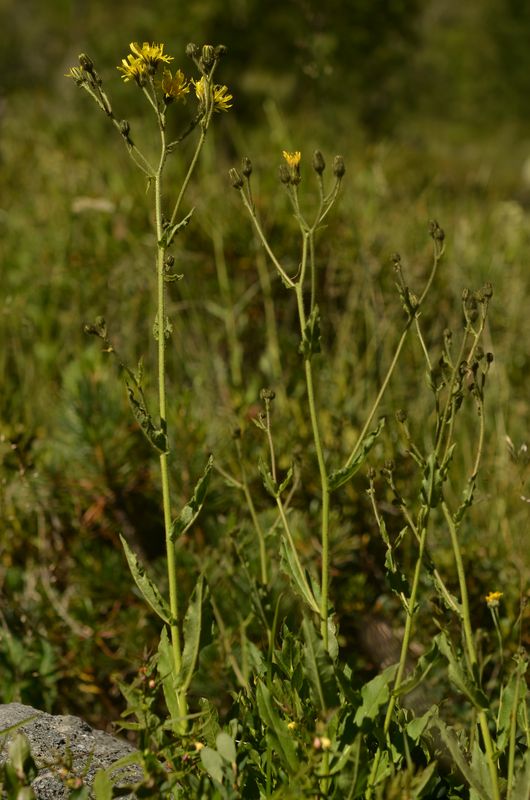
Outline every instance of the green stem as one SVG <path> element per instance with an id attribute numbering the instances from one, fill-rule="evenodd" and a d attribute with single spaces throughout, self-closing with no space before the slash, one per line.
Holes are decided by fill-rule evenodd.
<path id="1" fill-rule="evenodd" d="M 474 680 L 478 680 L 478 661 L 474 641 L 465 573 L 458 537 L 457 527 L 446 503 L 442 500 L 442 508 L 449 530 L 461 595 L 462 621 L 467 661 L 471 676 Z M 495 759 L 493 743 L 489 729 L 487 716 L 484 709 L 478 709 L 478 719 L 485 748 L 493 795 L 493 800 L 500 800 L 500 794 L 497 767 Z"/>
<path id="2" fill-rule="evenodd" d="M 165 380 L 165 323 L 166 313 L 164 272 L 165 246 L 160 244 L 163 234 L 162 211 L 162 174 L 166 159 L 165 135 L 162 123 L 160 127 L 161 141 L 161 153 L 159 165 L 155 177 L 155 205 L 156 227 L 158 245 L 157 254 L 157 311 L 158 379 L 159 411 L 161 427 L 167 437 L 166 393 Z M 177 677 L 181 670 L 181 647 L 179 627 L 178 591 L 177 578 L 175 545 L 171 537 L 172 520 L 168 468 L 168 453 L 160 453 L 161 484 L 166 546 L 166 551 L 171 619 L 170 627 L 174 672 Z M 186 726 L 187 704 L 185 694 L 178 692 L 178 701 L 181 718 L 180 727 L 184 733 Z"/>
<path id="3" fill-rule="evenodd" d="M 306 357 L 304 361 L 307 395 L 312 430 L 320 477 L 322 498 L 321 521 L 321 546 L 322 550 L 321 581 L 321 605 L 320 609 L 321 623 L 321 632 L 326 651 L 329 647 L 328 626 L 329 602 L 329 529 L 330 495 L 329 484 L 316 408 L 311 358 Z M 306 323 L 303 299 L 302 283 L 300 282 L 295 286 L 300 326 L 303 335 Z M 307 249 L 304 248 L 304 256 Z"/>

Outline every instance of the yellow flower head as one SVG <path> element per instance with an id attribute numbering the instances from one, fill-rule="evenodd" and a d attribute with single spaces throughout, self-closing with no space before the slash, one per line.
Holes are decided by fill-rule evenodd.
<path id="1" fill-rule="evenodd" d="M 159 44 L 144 42 L 141 46 L 135 42 L 130 43 L 130 51 L 140 60 L 148 66 L 156 68 L 160 62 L 168 63 L 173 60 L 173 57 L 163 53 L 164 47 L 163 43 Z"/>
<path id="2" fill-rule="evenodd" d="M 283 151 L 283 157 L 290 168 L 298 170 L 300 165 L 301 157 L 301 152 L 297 151 L 293 153 L 285 151 Z"/>
<path id="3" fill-rule="evenodd" d="M 487 604 L 489 608 L 493 609 L 498 607 L 500 600 L 503 595 L 502 592 L 495 591 L 489 593 L 485 598 Z"/>
<path id="4" fill-rule="evenodd" d="M 133 56 L 134 55 L 129 54 L 126 59 L 122 59 L 122 65 L 116 68 L 123 73 L 122 77 L 125 82 L 134 79 L 141 87 L 146 79 L 148 67 L 146 63 L 140 59 Z"/>
<path id="5" fill-rule="evenodd" d="M 231 101 L 233 97 L 228 91 L 227 87 L 223 85 L 214 85 L 212 88 L 212 99 L 215 112 L 216 111 L 228 111 L 228 109 L 232 107 Z M 195 88 L 196 95 L 201 105 L 206 105 L 206 100 L 207 82 L 203 76 L 199 81 L 193 81 Z"/>
<path id="6" fill-rule="evenodd" d="M 163 76 L 160 84 L 164 94 L 164 98 L 166 102 L 170 102 L 173 100 L 184 100 L 186 95 L 189 93 L 189 84 L 182 71 L 178 69 L 173 76 L 169 69 L 164 69 Z"/>

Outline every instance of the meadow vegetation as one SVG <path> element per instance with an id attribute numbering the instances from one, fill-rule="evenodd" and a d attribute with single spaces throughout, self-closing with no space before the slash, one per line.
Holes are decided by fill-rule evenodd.
<path id="1" fill-rule="evenodd" d="M 529 531 L 528 516 L 529 225 L 530 181 L 526 122 L 511 91 L 512 121 L 494 133 L 450 115 L 445 95 L 417 100 L 414 116 L 402 115 L 395 127 L 377 108 L 402 108 L 416 64 L 406 58 L 408 44 L 424 33 L 454 55 L 459 45 L 409 2 L 397 50 L 390 20 L 378 52 L 361 17 L 355 27 L 386 92 L 365 91 L 352 114 L 342 97 L 328 93 L 329 106 L 315 101 L 322 69 L 300 109 L 287 102 L 309 77 L 284 68 L 285 78 L 255 70 L 238 102 L 238 47 L 200 46 L 139 40 L 128 48 L 114 37 L 62 70 L 53 91 L 11 90 L 3 126 L 0 224 L 2 231 L 0 497 L 0 699 L 78 715 L 101 727 L 113 724 L 138 745 L 145 776 L 136 796 L 178 798 L 528 798 L 530 780 L 527 686 Z M 5 797 L 23 797 L 33 768 L 20 740 L 1 779 Z M 340 67 L 340 34 L 320 40 L 320 62 Z M 103 771 L 94 790 L 97 800 L 120 795 Z M 464 106 L 472 95 L 474 70 L 460 63 L 465 79 Z M 514 44 L 508 17 L 495 34 Z M 89 787 L 80 786 L 70 796 L 89 797 Z M 423 49 L 425 64 L 439 60 Z"/>

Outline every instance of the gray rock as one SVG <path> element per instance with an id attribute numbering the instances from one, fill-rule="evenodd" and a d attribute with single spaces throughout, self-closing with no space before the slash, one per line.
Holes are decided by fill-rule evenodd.
<path id="1" fill-rule="evenodd" d="M 92 728 L 83 720 L 74 716 L 54 716 L 19 703 L 0 705 L 0 765 L 7 759 L 7 744 L 20 732 L 26 736 L 30 744 L 31 752 L 39 771 L 32 785 L 37 800 L 67 800 L 70 789 L 65 785 L 68 778 L 82 777 L 85 785 L 91 786 L 97 771 L 102 768 L 107 768 L 125 756 L 135 752 L 134 748 L 126 742 L 109 734 Z M 113 782 L 119 785 L 129 784 L 141 780 L 143 772 L 139 766 L 131 765 L 117 770 L 112 775 Z M 1 733 L 15 724 L 16 730 L 5 734 Z M 128 795 L 129 800 L 133 799 L 135 795 Z"/>

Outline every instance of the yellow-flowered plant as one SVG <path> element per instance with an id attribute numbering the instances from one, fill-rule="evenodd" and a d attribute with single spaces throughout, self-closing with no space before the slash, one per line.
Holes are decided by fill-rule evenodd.
<path id="1" fill-rule="evenodd" d="M 202 76 L 194 84 L 199 106 L 180 135 L 173 142 L 166 139 L 166 114 L 172 101 L 185 99 L 190 90 L 190 82 L 179 68 L 173 73 L 165 66 L 174 59 L 164 52 L 164 44 L 131 42 L 129 53 L 117 68 L 125 82 L 136 81 L 154 112 L 159 133 L 159 155 L 155 158 L 145 154 L 133 141 L 129 121 L 117 119 L 91 58 L 83 54 L 79 56 L 79 66 L 72 67 L 66 75 L 86 90 L 110 119 L 121 135 L 133 160 L 154 190 L 154 211 L 156 231 L 157 311 L 153 328 L 158 354 L 158 414 L 150 414 L 142 383 L 142 370 L 134 371 L 119 362 L 125 374 L 130 403 L 136 420 L 158 455 L 160 464 L 163 515 L 165 528 L 169 597 L 165 599 L 122 537 L 122 542 L 133 577 L 144 598 L 164 623 L 158 651 L 158 668 L 173 731 L 182 735 L 187 726 L 187 694 L 195 669 L 200 637 L 203 590 L 202 576 L 198 579 L 186 613 L 186 640 L 183 647 L 181 629 L 183 617 L 179 611 L 176 562 L 176 541 L 191 527 L 202 507 L 212 465 L 210 458 L 191 500 L 177 515 L 173 513 L 170 496 L 168 461 L 171 440 L 167 428 L 166 391 L 166 342 L 173 328 L 166 312 L 166 284 L 181 278 L 174 270 L 175 257 L 170 251 L 176 236 L 188 223 L 192 212 L 181 218 L 182 202 L 203 146 L 213 112 L 230 109 L 232 97 L 226 87 L 214 84 L 213 76 L 225 47 L 187 45 L 186 51 Z M 198 126 L 200 134 L 181 187 L 171 207 L 165 207 L 164 172 L 167 162 L 179 143 Z M 109 341 L 105 321 L 99 317 L 95 324 L 86 326 L 86 331 L 103 339 L 107 352 L 115 352 Z M 163 66 L 162 78 L 155 80 L 156 73 Z"/>

